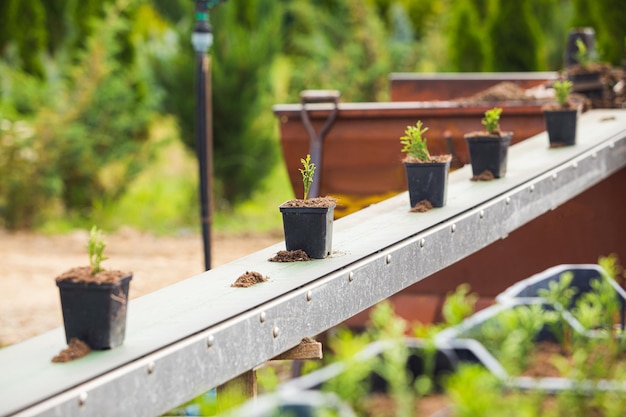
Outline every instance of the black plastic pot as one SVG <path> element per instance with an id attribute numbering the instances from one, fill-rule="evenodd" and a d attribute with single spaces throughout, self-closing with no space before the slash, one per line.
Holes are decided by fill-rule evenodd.
<path id="1" fill-rule="evenodd" d="M 478 176 L 485 171 L 490 171 L 495 178 L 502 178 L 506 175 L 508 150 L 513 134 L 512 132 L 504 132 L 501 137 L 495 136 L 484 136 L 466 135 L 465 137 L 468 147 L 473 176 Z"/>
<path id="2" fill-rule="evenodd" d="M 569 31 L 566 44 L 565 59 L 565 66 L 568 67 L 579 63 L 577 58 L 578 50 L 577 40 L 580 39 L 584 44 L 587 50 L 588 54 L 595 55 L 595 30 L 590 27 L 583 27 L 579 28 L 574 28 Z"/>
<path id="3" fill-rule="evenodd" d="M 116 283 L 78 283 L 67 281 L 55 282 L 59 288 L 67 343 L 73 338 L 77 338 L 86 343 L 92 350 L 101 350 L 114 348 L 122 344 L 125 336 L 126 320 L 128 304 L 129 283 L 132 278 L 132 274 L 122 278 Z"/>
<path id="4" fill-rule="evenodd" d="M 578 110 L 574 109 L 565 109 L 561 110 L 545 110 L 544 114 L 546 125 L 546 129 L 549 139 L 550 146 L 571 146 L 575 144 L 576 140 L 576 134 Z"/>
<path id="5" fill-rule="evenodd" d="M 334 212 L 334 206 L 330 207 L 287 207 L 282 204 L 279 208 L 282 214 L 286 249 L 289 251 L 298 250 L 303 250 L 311 258 L 321 259 L 330 255 L 332 248 L 332 235 Z"/>
<path id="6" fill-rule="evenodd" d="M 443 207 L 446 203 L 448 175 L 450 167 L 450 158 L 447 162 L 414 163 L 404 162 L 410 200 L 410 206 L 413 207 L 422 200 L 427 200 L 431 203 L 433 207 Z"/>

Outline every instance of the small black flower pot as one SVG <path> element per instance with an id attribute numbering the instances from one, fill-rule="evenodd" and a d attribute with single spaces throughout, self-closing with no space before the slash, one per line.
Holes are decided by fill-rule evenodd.
<path id="1" fill-rule="evenodd" d="M 114 283 L 91 283 L 64 281 L 57 281 L 56 283 L 60 290 L 60 294 L 66 338 L 68 345 L 71 339 L 76 338 L 86 343 L 92 350 L 101 350 L 114 348 L 122 344 L 125 336 L 126 321 L 128 302 L 129 284 L 133 274 L 129 274 Z"/>
<path id="2" fill-rule="evenodd" d="M 575 84 L 591 85 L 592 84 L 601 84 L 601 71 L 591 70 L 589 71 L 569 72 L 567 76 L 568 80 Z"/>
<path id="3" fill-rule="evenodd" d="M 576 138 L 577 118 L 578 110 L 574 109 L 565 109 L 561 110 L 545 110 L 544 112 L 547 134 L 548 132 L 549 142 L 552 147 L 565 146 L 571 146 L 575 144 Z"/>
<path id="4" fill-rule="evenodd" d="M 508 150 L 513 134 L 512 132 L 506 132 L 499 136 L 488 136 L 466 135 L 465 137 L 468 147 L 473 176 L 478 176 L 487 170 L 496 178 L 502 178 L 506 175 Z"/>
<path id="5" fill-rule="evenodd" d="M 428 200 L 433 207 L 442 207 L 446 204 L 448 176 L 450 165 L 450 158 L 445 162 L 434 162 L 422 163 L 404 162 L 411 207 L 413 207 L 422 200 Z"/>
<path id="6" fill-rule="evenodd" d="M 289 251 L 298 250 L 303 250 L 311 258 L 321 259 L 330 255 L 332 248 L 332 233 L 334 213 L 334 206 L 328 207 L 289 207 L 282 204 L 279 208 L 282 214 L 286 249 Z"/>

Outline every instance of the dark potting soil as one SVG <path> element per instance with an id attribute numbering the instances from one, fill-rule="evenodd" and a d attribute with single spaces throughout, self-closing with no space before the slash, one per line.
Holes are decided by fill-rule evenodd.
<path id="1" fill-rule="evenodd" d="M 557 343 L 549 341 L 543 341 L 537 343 L 531 355 L 531 360 L 526 368 L 520 375 L 538 378 L 547 377 L 562 377 L 564 376 L 554 364 L 557 356 L 564 358 L 571 364 L 574 362 L 571 354 L 563 349 L 561 345 Z M 626 358 L 623 352 L 616 356 L 610 352 L 610 348 L 608 345 L 600 344 L 591 349 L 587 361 L 591 363 L 600 363 L 598 369 L 604 375 L 587 375 L 588 379 L 606 378 L 611 379 L 612 371 L 622 367 Z"/>
<path id="2" fill-rule="evenodd" d="M 286 202 L 281 206 L 286 207 L 331 207 L 336 206 L 337 199 L 331 196 L 327 196 L 325 197 L 320 197 L 310 198 L 305 200 L 301 199 L 294 199 Z"/>
<path id="3" fill-rule="evenodd" d="M 86 266 L 84 267 L 76 267 L 69 270 L 56 277 L 56 282 L 67 281 L 77 283 L 81 282 L 88 283 L 116 283 L 119 279 L 129 275 L 129 273 L 117 270 L 103 270 L 95 274 L 91 274 L 91 267 Z"/>
<path id="4" fill-rule="evenodd" d="M 421 213 L 429 211 L 433 208 L 432 204 L 427 200 L 422 200 L 410 209 L 410 212 L 419 212 Z"/>
<path id="5" fill-rule="evenodd" d="M 470 180 L 473 181 L 490 181 L 495 179 L 495 178 L 492 172 L 488 170 L 483 171 L 483 172 L 476 176 L 472 176 Z"/>
<path id="6" fill-rule="evenodd" d="M 430 155 L 430 157 L 429 161 L 423 161 L 417 158 L 409 156 L 407 156 L 401 161 L 403 162 L 414 163 L 444 163 L 453 158 L 450 154 L 444 154 L 442 155 Z"/>
<path id="7" fill-rule="evenodd" d="M 306 261 L 310 261 L 311 259 L 305 251 L 299 249 L 297 250 L 289 251 L 283 250 L 279 251 L 276 255 L 268 260 L 271 262 L 291 262 Z"/>
<path id="8" fill-rule="evenodd" d="M 452 416 L 452 402 L 450 398 L 443 394 L 432 394 L 416 399 L 414 408 L 416 417 L 425 416 Z M 364 399 L 365 411 L 367 416 L 387 417 L 396 417 L 396 409 L 395 402 L 390 396 L 381 394 L 374 394 Z"/>
<path id="9" fill-rule="evenodd" d="M 69 343 L 67 348 L 63 350 L 56 356 L 52 358 L 52 362 L 57 363 L 63 363 L 72 361 L 78 359 L 87 355 L 92 349 L 84 342 L 76 338 L 72 338 Z"/>
<path id="10" fill-rule="evenodd" d="M 268 278 L 264 276 L 258 272 L 254 271 L 247 271 L 239 277 L 230 287 L 235 287 L 244 288 L 252 286 L 256 284 L 268 281 Z"/>
<path id="11" fill-rule="evenodd" d="M 477 102 L 491 102 L 514 101 L 537 101 L 537 98 L 529 94 L 513 82 L 501 82 L 472 96 L 457 99 L 454 101 L 463 102 L 468 102 L 472 103 Z"/>

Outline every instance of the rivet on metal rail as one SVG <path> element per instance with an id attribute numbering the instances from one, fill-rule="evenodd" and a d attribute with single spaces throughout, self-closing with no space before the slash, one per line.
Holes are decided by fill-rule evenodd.
<path id="1" fill-rule="evenodd" d="M 275 327 L 274 325 L 272 333 L 274 338 L 277 338 L 279 334 L 279 329 L 276 325 Z"/>
<path id="2" fill-rule="evenodd" d="M 150 375 L 154 372 L 155 364 L 156 363 L 152 361 L 148 363 L 147 368 L 147 373 Z"/>
<path id="3" fill-rule="evenodd" d="M 391 262 L 391 254 L 388 254 L 386 257 L 386 264 L 390 264 Z"/>
<path id="4" fill-rule="evenodd" d="M 421 247 L 422 249 L 425 245 L 425 239 L 421 239 L 419 242 L 420 249 Z"/>
<path id="5" fill-rule="evenodd" d="M 456 224 L 452 224 L 450 230 L 451 228 L 451 233 L 454 233 L 456 230 Z"/>
<path id="6" fill-rule="evenodd" d="M 351 282 L 354 280 L 354 272 L 351 271 L 348 275 L 348 279 L 350 283 Z"/>
<path id="7" fill-rule="evenodd" d="M 266 312 L 264 311 L 262 311 L 259 316 L 259 319 L 260 323 L 264 323 L 266 320 Z"/>
<path id="8" fill-rule="evenodd" d="M 88 395 L 87 392 L 84 391 L 80 393 L 78 397 L 78 403 L 79 407 L 83 407 L 85 404 L 87 400 Z"/>
<path id="9" fill-rule="evenodd" d="M 214 337 L 213 335 L 209 335 L 207 338 L 206 342 L 207 348 L 211 348 L 214 344 Z"/>
<path id="10" fill-rule="evenodd" d="M 312 292 L 310 289 L 306 294 L 306 298 L 307 302 L 310 301 L 311 301 L 312 297 Z"/>

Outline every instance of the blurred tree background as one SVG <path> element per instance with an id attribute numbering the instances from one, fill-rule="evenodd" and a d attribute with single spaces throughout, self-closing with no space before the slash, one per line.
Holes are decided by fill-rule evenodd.
<path id="1" fill-rule="evenodd" d="M 164 224 L 166 233 L 181 227 L 197 228 L 198 211 L 196 170 L 172 170 L 176 160 L 194 161 L 194 55 L 190 40 L 194 19 L 193 0 L 58 0 L 46 2 L 3 0 L 0 6 L 0 229 L 33 229 L 61 221 L 69 227 L 82 227 L 96 221 L 111 228 L 143 218 L 144 223 L 131 225 L 150 230 Z M 259 210 L 280 205 L 280 198 L 292 195 L 284 171 L 272 103 L 297 102 L 302 89 L 339 89 L 344 101 L 387 101 L 390 72 L 515 71 L 561 70 L 567 33 L 572 27 L 589 26 L 596 30 L 599 59 L 617 66 L 626 55 L 626 11 L 622 0 L 419 0 L 228 0 L 210 11 L 215 38 L 211 52 L 214 137 L 215 210 L 227 217 L 266 191 L 273 201 Z"/>

